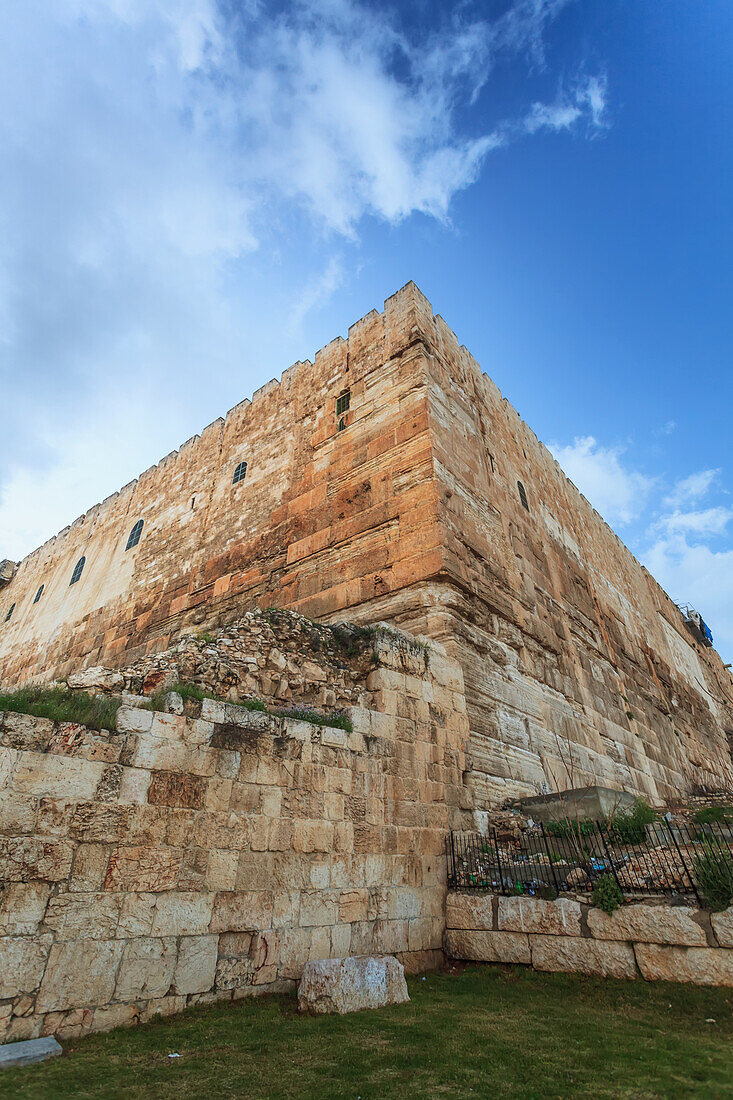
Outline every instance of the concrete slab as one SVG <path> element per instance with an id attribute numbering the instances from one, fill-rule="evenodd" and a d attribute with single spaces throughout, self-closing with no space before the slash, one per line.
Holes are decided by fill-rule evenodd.
<path id="1" fill-rule="evenodd" d="M 626 792 L 598 785 L 581 788 L 570 789 L 563 792 L 520 799 L 519 805 L 522 813 L 540 822 L 547 822 L 567 818 L 582 820 L 600 820 L 620 811 L 629 811 L 636 800 L 636 796 Z"/>
<path id="2" fill-rule="evenodd" d="M 0 1069 L 34 1064 L 62 1054 L 62 1046 L 52 1037 L 44 1037 L 36 1039 L 0 1045 Z"/>

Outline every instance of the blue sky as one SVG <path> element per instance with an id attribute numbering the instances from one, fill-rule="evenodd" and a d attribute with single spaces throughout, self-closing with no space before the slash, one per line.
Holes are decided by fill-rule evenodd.
<path id="1" fill-rule="evenodd" d="M 348 0 L 272 4 L 234 0 L 8 0 L 0 49 L 0 372 L 5 415 L 0 447 L 0 556 L 20 557 L 296 360 L 306 357 L 413 278 L 589 498 L 674 597 L 699 606 L 726 661 L 733 658 L 733 500 L 731 496 L 731 255 L 733 251 L 731 9 L 729 0 L 504 0 L 500 3 L 358 3 Z"/>

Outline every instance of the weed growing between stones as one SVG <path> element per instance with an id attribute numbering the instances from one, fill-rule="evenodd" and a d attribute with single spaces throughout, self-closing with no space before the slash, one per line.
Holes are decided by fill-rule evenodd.
<path id="1" fill-rule="evenodd" d="M 307 707 L 295 706 L 269 712 L 278 716 L 305 721 L 317 725 L 341 729 L 349 732 L 353 732 L 353 724 L 348 715 L 341 711 L 333 712 L 324 714 Z"/>
<path id="2" fill-rule="evenodd" d="M 594 905 L 610 915 L 623 904 L 624 900 L 623 894 L 612 874 L 603 874 L 595 881 L 592 896 L 592 901 Z"/>
<path id="3" fill-rule="evenodd" d="M 114 730 L 116 726 L 116 713 L 123 701 L 119 696 L 97 696 L 60 687 L 26 687 L 10 693 L 0 694 L 0 710 L 22 713 L 49 719 L 56 722 L 69 722 L 76 723 L 98 730 Z"/>

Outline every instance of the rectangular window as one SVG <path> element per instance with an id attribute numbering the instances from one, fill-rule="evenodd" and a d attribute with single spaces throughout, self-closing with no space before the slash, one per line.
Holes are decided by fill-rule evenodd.
<path id="1" fill-rule="evenodd" d="M 337 398 L 336 407 L 336 413 L 337 417 L 342 415 L 350 408 L 350 391 L 347 391 Z"/>

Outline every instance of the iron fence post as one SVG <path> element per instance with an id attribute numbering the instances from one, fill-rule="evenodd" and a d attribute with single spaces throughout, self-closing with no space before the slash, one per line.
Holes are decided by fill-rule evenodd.
<path id="1" fill-rule="evenodd" d="M 673 831 L 670 823 L 666 818 L 662 818 L 667 828 L 684 870 L 689 880 L 695 895 L 695 897 L 699 905 L 702 904 L 695 880 L 692 872 L 688 866 Z"/>
<path id="2" fill-rule="evenodd" d="M 602 826 L 600 821 L 596 821 L 596 826 L 599 833 L 603 850 L 612 872 L 617 885 L 623 895 L 623 889 L 619 879 L 609 850 L 606 841 Z"/>
<path id="3" fill-rule="evenodd" d="M 550 868 L 555 890 L 559 894 L 560 890 L 552 858 L 550 851 L 546 833 L 544 823 L 540 821 L 540 827 L 547 857 Z"/>
<path id="4" fill-rule="evenodd" d="M 497 859 L 497 863 L 499 872 L 499 880 L 500 892 L 504 893 L 504 887 L 502 865 L 498 841 L 498 835 L 495 827 L 493 830 L 493 836 Z"/>

